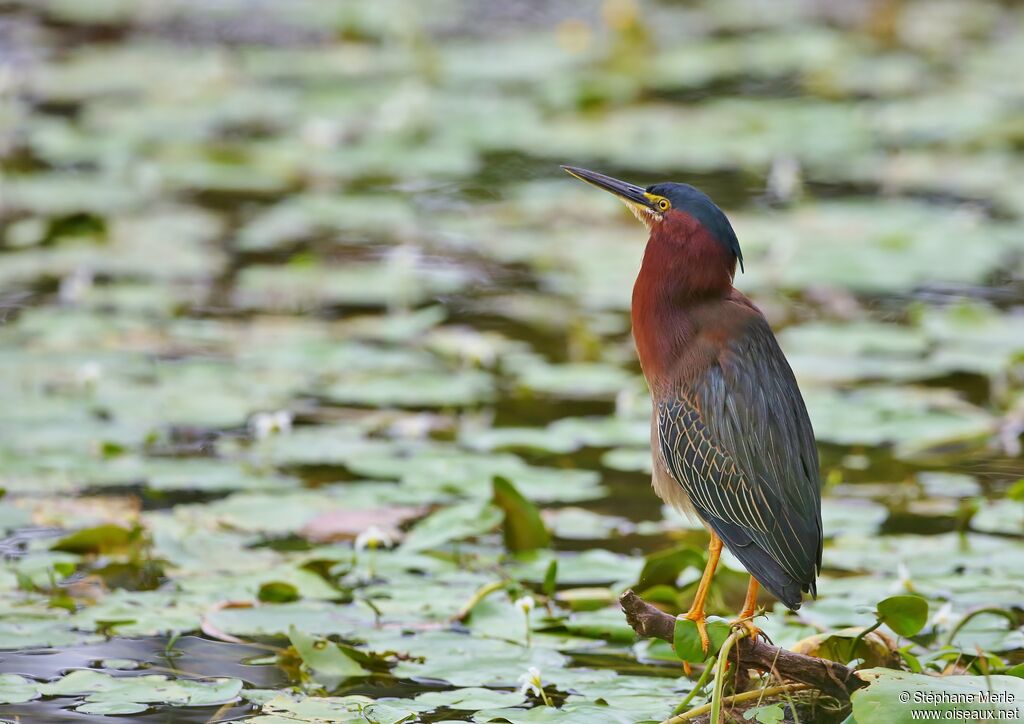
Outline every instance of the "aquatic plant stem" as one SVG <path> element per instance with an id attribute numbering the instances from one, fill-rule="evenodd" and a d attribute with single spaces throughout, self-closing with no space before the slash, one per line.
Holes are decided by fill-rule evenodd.
<path id="1" fill-rule="evenodd" d="M 676 716 L 686 710 L 692 700 L 707 682 L 714 668 L 717 658 L 713 656 L 711 660 L 706 665 L 703 671 L 692 689 L 671 713 Z"/>
<path id="2" fill-rule="evenodd" d="M 869 634 L 879 628 L 882 624 L 882 620 L 876 620 L 876 622 L 871 626 L 861 630 L 854 639 L 850 648 L 850 655 L 856 659 L 856 654 L 857 648 L 862 640 Z"/>
<path id="3" fill-rule="evenodd" d="M 993 606 L 984 606 L 967 612 L 951 629 L 944 642 L 945 645 L 951 646 L 957 634 L 963 629 L 966 624 L 974 618 L 980 615 L 989 614 L 1002 616 L 1009 621 L 1011 626 L 1016 625 L 1016 620 L 1012 612 L 1002 608 Z"/>
<path id="4" fill-rule="evenodd" d="M 495 592 L 503 589 L 506 585 L 506 581 L 495 581 L 482 586 L 477 590 L 460 610 L 453 619 L 459 621 L 465 621 L 469 616 L 473 608 L 490 595 Z"/>
<path id="5" fill-rule="evenodd" d="M 749 632 L 745 629 L 732 632 L 723 644 L 719 652 L 715 667 L 715 677 L 711 703 L 711 723 L 717 724 L 721 721 L 722 701 L 722 695 L 729 654 L 736 642 L 747 636 Z"/>

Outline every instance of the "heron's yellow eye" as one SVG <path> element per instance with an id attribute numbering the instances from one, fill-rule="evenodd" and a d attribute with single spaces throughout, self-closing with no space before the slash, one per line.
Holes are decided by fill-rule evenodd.
<path id="1" fill-rule="evenodd" d="M 663 212 L 668 210 L 670 208 L 670 204 L 668 200 L 664 198 L 658 199 L 657 205 L 658 209 Z"/>

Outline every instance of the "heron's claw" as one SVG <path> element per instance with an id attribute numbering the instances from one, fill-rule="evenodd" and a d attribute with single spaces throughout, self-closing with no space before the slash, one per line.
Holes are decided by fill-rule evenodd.
<path id="1" fill-rule="evenodd" d="M 732 628 L 740 627 L 744 629 L 748 632 L 748 637 L 752 640 L 762 639 L 768 643 L 772 643 L 771 640 L 765 632 L 753 623 L 750 616 L 736 618 L 730 624 Z"/>

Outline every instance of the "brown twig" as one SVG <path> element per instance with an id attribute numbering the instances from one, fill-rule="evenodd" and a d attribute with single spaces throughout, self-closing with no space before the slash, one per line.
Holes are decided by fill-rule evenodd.
<path id="1" fill-rule="evenodd" d="M 743 692 L 725 697 L 722 701 L 731 705 L 744 702 L 800 691 L 810 688 L 807 684 L 796 683 Z M 711 711 L 713 706 L 709 703 L 695 708 L 682 714 L 676 715 L 662 722 L 661 724 L 679 724 L 683 722 L 695 720 Z"/>
<path id="2" fill-rule="evenodd" d="M 839 663 L 792 652 L 761 641 L 744 638 L 737 642 L 736 650 L 741 666 L 773 673 L 781 678 L 808 685 L 840 700 L 848 700 L 851 693 L 867 684 L 854 670 Z M 646 638 L 656 638 L 672 643 L 674 638 L 675 618 L 643 600 L 630 589 L 620 596 L 620 604 L 629 624 L 639 636 Z"/>

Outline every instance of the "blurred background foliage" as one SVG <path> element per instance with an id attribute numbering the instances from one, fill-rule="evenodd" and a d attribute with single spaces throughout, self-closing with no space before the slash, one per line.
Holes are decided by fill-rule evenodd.
<path id="1" fill-rule="evenodd" d="M 628 305 L 645 233 L 615 202 L 561 175 L 558 163 L 581 164 L 640 183 L 687 181 L 707 190 L 732 217 L 747 263 L 736 283 L 768 314 L 799 377 L 821 445 L 826 539 L 821 597 L 794 615 L 777 610 L 763 626 L 783 646 L 818 634 L 817 652 L 892 665 L 891 655 L 912 669 L 988 675 L 1024 662 L 1024 464 L 1019 457 L 1024 418 L 1024 12 L 1018 3 L 971 0 L 481 1 L 0 0 L 0 509 L 0 671 L 3 711 L 53 721 L 129 713 L 139 721 L 348 721 L 661 721 L 693 686 L 666 645 L 635 642 L 613 601 L 630 584 L 672 611 L 686 608 L 702 563 L 703 530 L 660 506 L 649 487 L 648 403 L 629 337 Z M 884 662 L 836 644 L 875 621 L 874 604 L 892 593 L 926 597 L 932 615 L 914 638 L 881 640 Z M 730 558 L 713 596 L 719 614 L 738 609 L 745 581 Z"/>

